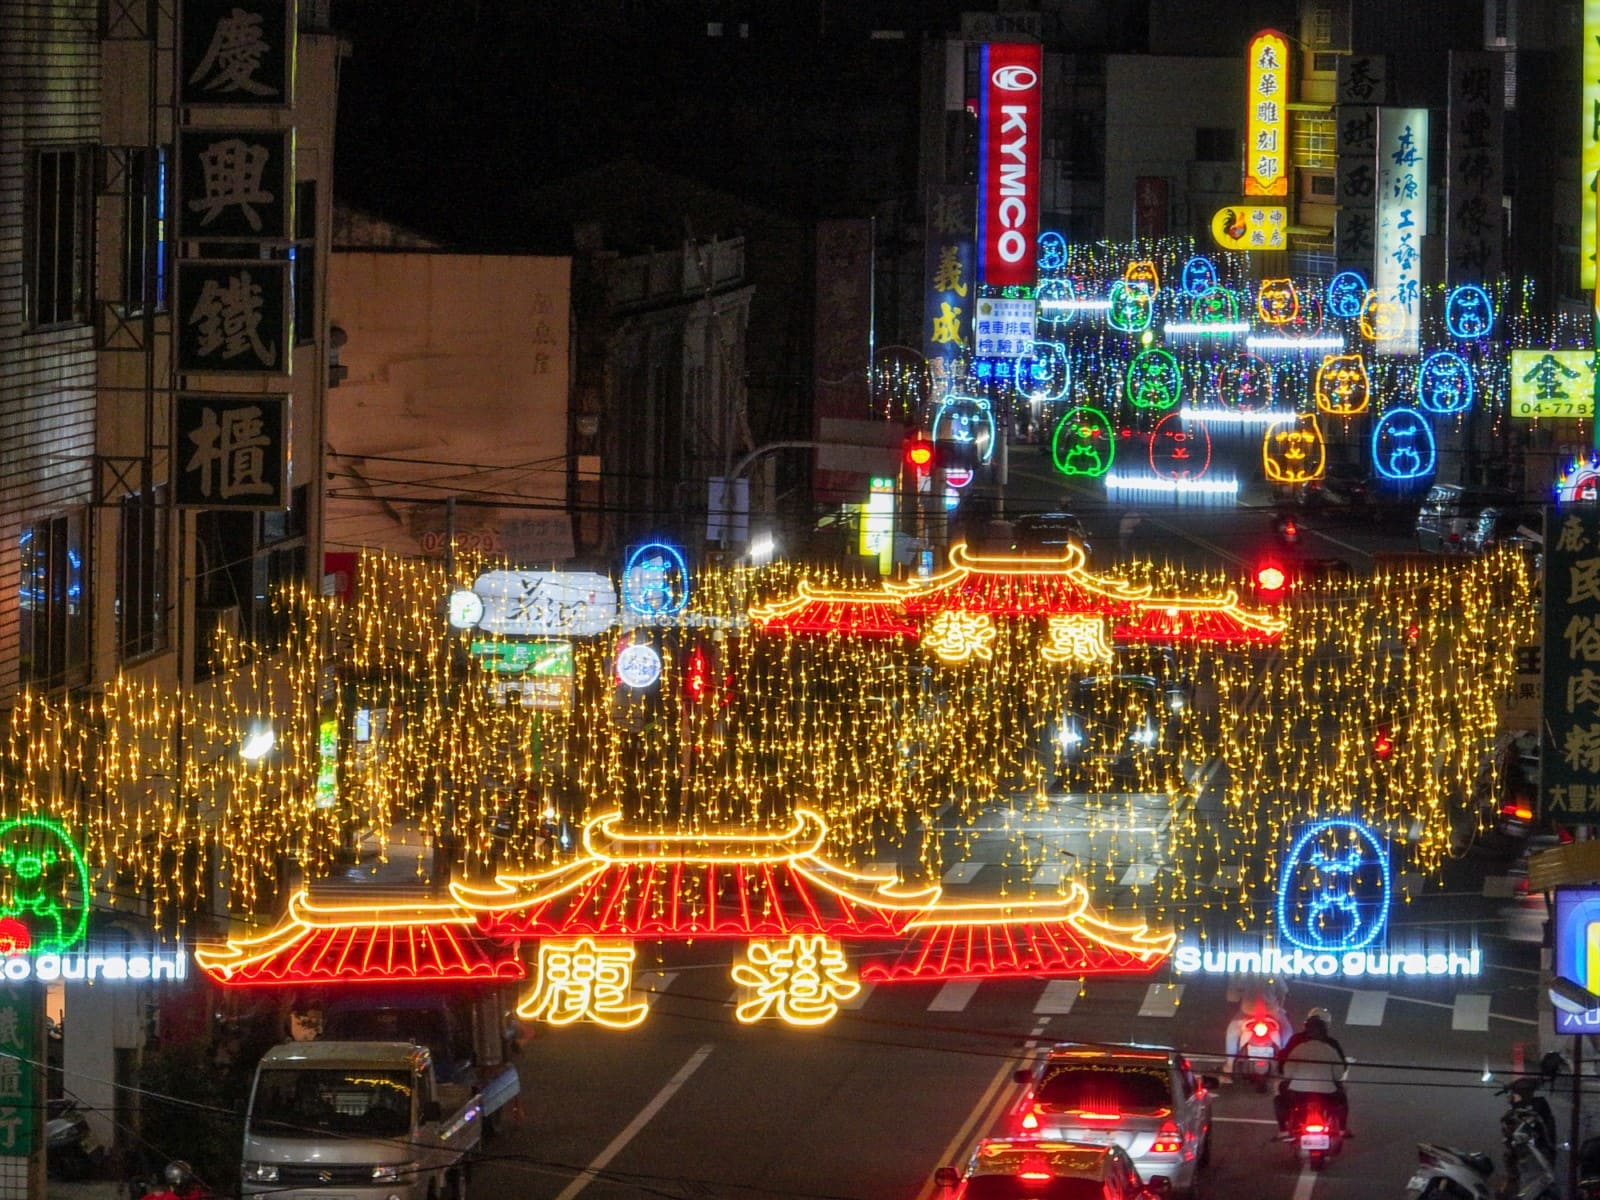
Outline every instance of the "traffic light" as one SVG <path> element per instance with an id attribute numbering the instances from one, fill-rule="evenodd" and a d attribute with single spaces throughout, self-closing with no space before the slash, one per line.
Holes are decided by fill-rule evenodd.
<path id="1" fill-rule="evenodd" d="M 713 665 L 704 648 L 697 644 L 692 649 L 685 663 L 684 670 L 684 683 L 685 695 L 690 705 L 702 703 L 713 690 Z"/>
<path id="2" fill-rule="evenodd" d="M 1287 588 L 1290 577 L 1284 567 L 1275 561 L 1268 559 L 1257 565 L 1254 574 L 1256 591 L 1263 600 L 1273 601 L 1281 599 Z"/>
<path id="3" fill-rule="evenodd" d="M 1299 542 L 1301 530 L 1297 522 L 1291 515 L 1279 515 L 1275 522 L 1274 529 L 1277 537 L 1285 546 L 1294 546 Z"/>
<path id="4" fill-rule="evenodd" d="M 1380 725 L 1375 728 L 1372 746 L 1372 755 L 1379 761 L 1386 762 L 1392 757 L 1395 749 L 1395 743 L 1390 728 L 1385 725 Z"/>
<path id="5" fill-rule="evenodd" d="M 937 455 L 934 443 L 924 435 L 914 434 L 907 437 L 903 445 L 903 460 L 918 476 L 925 475 L 930 472 L 935 463 Z"/>

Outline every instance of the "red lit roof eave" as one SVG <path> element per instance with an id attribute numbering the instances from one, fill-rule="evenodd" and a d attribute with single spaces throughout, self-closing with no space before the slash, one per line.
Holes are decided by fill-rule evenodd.
<path id="1" fill-rule="evenodd" d="M 224 963 L 199 966 L 214 982 L 231 987 L 374 982 L 391 983 L 485 983 L 523 980 L 527 974 L 513 947 L 482 934 L 472 926 L 373 925 L 312 928 L 301 926 L 296 936 L 287 937 L 275 949 L 235 966 Z"/>

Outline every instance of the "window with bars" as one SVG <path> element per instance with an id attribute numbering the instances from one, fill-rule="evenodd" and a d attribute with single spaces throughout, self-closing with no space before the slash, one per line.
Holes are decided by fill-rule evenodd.
<path id="1" fill-rule="evenodd" d="M 166 148 L 131 147 L 125 153 L 123 177 L 122 282 L 120 302 L 122 314 L 129 317 L 143 315 L 147 301 L 153 304 L 153 311 L 165 311 L 167 304 L 168 215 L 167 211 L 168 157 Z"/>
<path id="2" fill-rule="evenodd" d="M 167 644 L 166 584 L 168 535 L 165 487 L 148 492 L 131 495 L 123 499 L 120 510 L 116 612 L 119 648 L 122 660 L 132 660 L 163 650 Z"/>
<path id="3" fill-rule="evenodd" d="M 25 281 L 29 323 L 36 328 L 85 323 L 89 313 L 90 241 L 90 206 L 89 149 L 81 146 L 35 148 L 30 157 L 26 197 Z"/>
<path id="4" fill-rule="evenodd" d="M 19 593 L 20 639 L 20 674 L 25 683 L 47 689 L 78 684 L 86 678 L 89 658 L 89 604 L 85 510 L 80 509 L 25 526 L 20 537 L 21 576 Z"/>

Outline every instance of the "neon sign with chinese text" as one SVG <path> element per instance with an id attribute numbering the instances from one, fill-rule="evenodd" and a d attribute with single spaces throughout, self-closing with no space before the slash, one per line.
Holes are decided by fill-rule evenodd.
<path id="1" fill-rule="evenodd" d="M 1246 196 L 1286 196 L 1288 192 L 1287 168 L 1289 83 L 1289 48 L 1287 38 L 1275 29 L 1264 29 L 1253 36 L 1247 48 L 1248 78 L 1246 134 L 1244 152 L 1244 192 Z"/>

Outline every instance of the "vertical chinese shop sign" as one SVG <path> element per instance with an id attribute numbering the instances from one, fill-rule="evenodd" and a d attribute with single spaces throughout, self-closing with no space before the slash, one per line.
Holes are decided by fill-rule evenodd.
<path id="1" fill-rule="evenodd" d="M 1382 107 L 1378 111 L 1377 250 L 1374 287 L 1380 302 L 1395 305 L 1397 318 L 1385 323 L 1390 334 L 1379 339 L 1375 348 L 1381 354 L 1416 355 L 1420 348 L 1422 239 L 1429 234 L 1428 199 L 1429 113 L 1427 109 Z"/>
<path id="2" fill-rule="evenodd" d="M 29 983 L 14 983 L 0 988 L 0 1200 L 24 1200 L 29 1194 L 30 1159 L 36 1149 L 38 1099 L 36 1095 L 38 1072 L 35 1064 L 40 1058 L 36 1034 L 38 1027 L 39 988 Z"/>
<path id="3" fill-rule="evenodd" d="M 1547 513 L 1543 653 L 1544 679 L 1541 796 L 1546 816 L 1577 824 L 1594 823 L 1600 813 L 1600 506 L 1587 505 Z"/>
<path id="4" fill-rule="evenodd" d="M 1600 171 L 1600 0 L 1584 0 L 1582 11 L 1580 173 L 1581 191 L 1579 201 L 1581 224 L 1580 241 L 1580 286 L 1587 290 L 1596 287 L 1595 241 L 1596 237 L 1596 189 Z"/>

